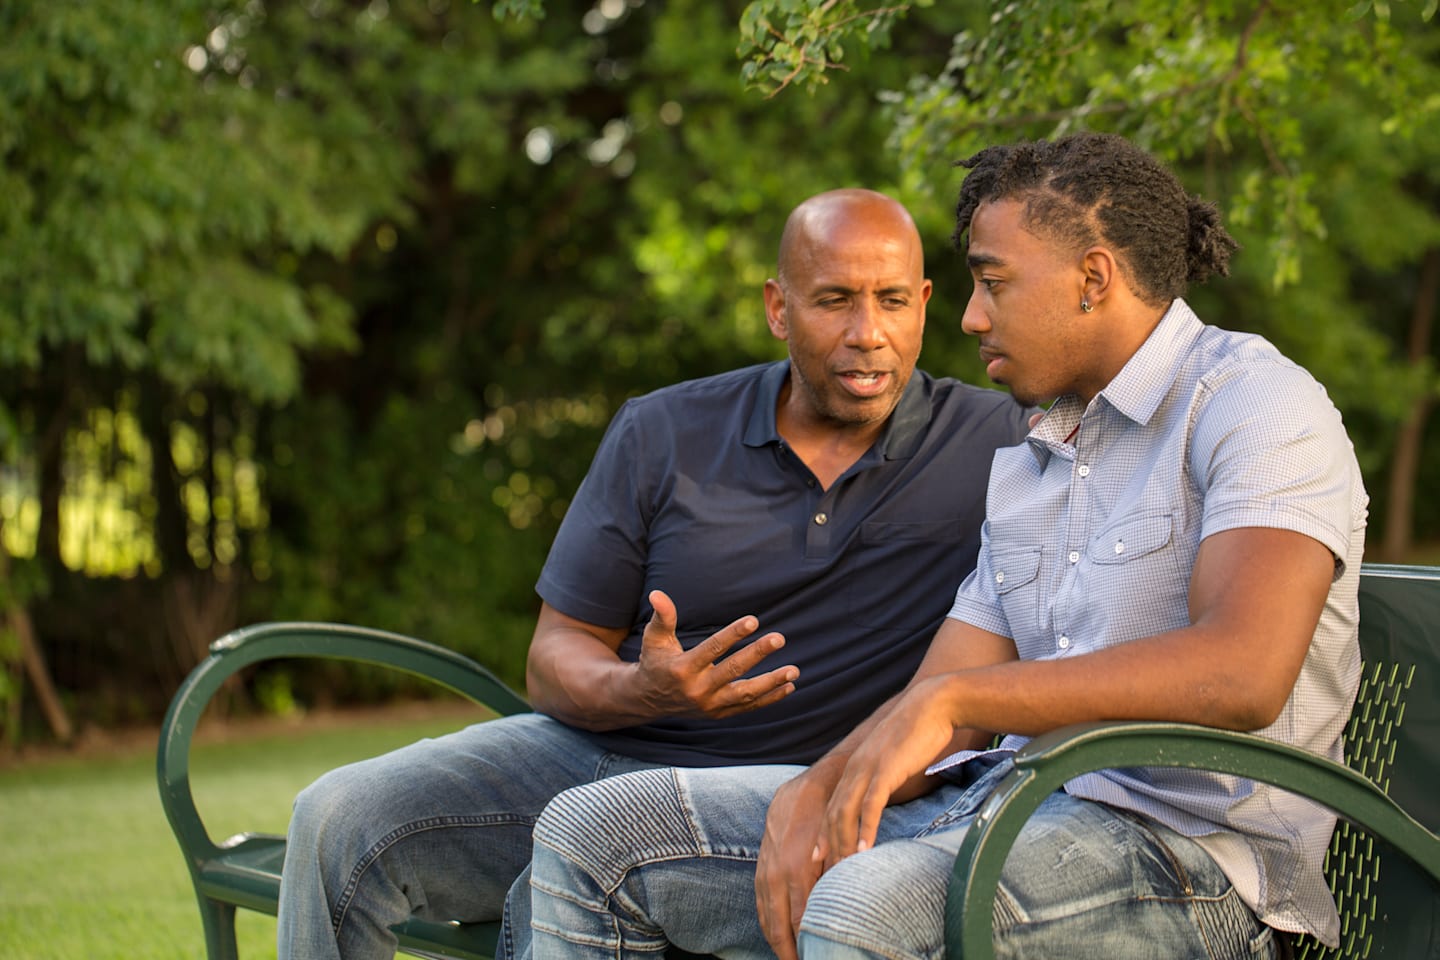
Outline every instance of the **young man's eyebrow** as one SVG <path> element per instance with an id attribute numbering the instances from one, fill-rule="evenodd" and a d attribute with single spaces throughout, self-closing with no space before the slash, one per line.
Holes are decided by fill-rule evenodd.
<path id="1" fill-rule="evenodd" d="M 989 254 L 983 253 L 969 252 L 966 257 L 968 266 L 972 269 L 984 266 L 1000 266 L 1004 265 L 1004 261 L 999 257 Z"/>

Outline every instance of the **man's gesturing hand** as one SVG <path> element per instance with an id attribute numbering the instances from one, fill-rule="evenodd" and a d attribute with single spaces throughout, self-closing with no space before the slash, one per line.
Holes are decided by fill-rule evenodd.
<path id="1" fill-rule="evenodd" d="M 741 678 L 762 660 L 784 646 L 784 638 L 778 633 L 768 633 L 721 659 L 735 645 L 755 632 L 760 624 L 754 616 L 744 616 L 687 651 L 683 649 L 676 635 L 677 612 L 673 601 L 663 591 L 655 590 L 648 597 L 655 611 L 643 634 L 641 652 L 637 665 L 637 696 L 658 715 L 702 715 L 718 719 L 775 703 L 793 691 L 799 670 L 791 664 L 748 679 Z"/>

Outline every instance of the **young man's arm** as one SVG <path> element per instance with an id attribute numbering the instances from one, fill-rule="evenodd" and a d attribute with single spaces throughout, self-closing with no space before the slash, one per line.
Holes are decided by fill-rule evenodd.
<path id="1" fill-rule="evenodd" d="M 789 665 L 743 680 L 744 674 L 766 657 L 783 647 L 784 639 L 779 633 L 767 633 L 716 663 L 726 652 L 759 629 L 755 616 L 742 617 L 689 650 L 683 650 L 676 636 L 677 612 L 668 595 L 656 590 L 648 597 L 655 611 L 644 632 L 639 661 L 625 662 L 616 654 L 627 630 L 601 627 L 568 616 L 543 603 L 527 658 L 527 689 L 534 709 L 576 727 L 596 731 L 616 729 L 675 715 L 729 716 L 772 704 L 793 692 L 799 669 Z"/>
<path id="2" fill-rule="evenodd" d="M 1272 724 L 1287 702 L 1311 642 L 1335 572 L 1335 559 L 1329 548 L 1308 536 L 1283 529 L 1243 528 L 1217 533 L 1201 542 L 1190 582 L 1188 627 L 1079 656 L 1045 661 L 1022 661 L 944 673 L 923 672 L 853 752 L 829 800 L 822 842 L 827 866 L 873 843 L 882 809 L 943 749 L 956 728 L 977 727 L 1034 735 L 1071 723 L 1118 719 L 1188 722 L 1235 730 L 1256 730 Z M 966 640 L 966 631 L 941 631 L 935 644 Z"/>

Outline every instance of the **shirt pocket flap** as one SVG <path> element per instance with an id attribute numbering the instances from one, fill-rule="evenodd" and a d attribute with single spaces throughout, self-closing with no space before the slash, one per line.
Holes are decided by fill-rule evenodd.
<path id="1" fill-rule="evenodd" d="M 994 554 L 991 565 L 997 594 L 1004 595 L 1034 581 L 1038 575 L 1042 552 L 1039 546 L 1022 549 L 1016 549 Z"/>
<path id="2" fill-rule="evenodd" d="M 1093 540 L 1088 549 L 1089 559 L 1096 563 L 1103 564 L 1124 563 L 1155 551 L 1167 545 L 1171 541 L 1173 532 L 1173 519 L 1171 514 L 1152 514 L 1143 516 L 1126 518 L 1110 526 Z"/>

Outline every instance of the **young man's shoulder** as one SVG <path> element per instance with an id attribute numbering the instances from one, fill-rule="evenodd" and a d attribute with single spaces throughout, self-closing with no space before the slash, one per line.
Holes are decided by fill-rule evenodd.
<path id="1" fill-rule="evenodd" d="M 1264 336 L 1207 326 L 1191 359 L 1193 374 L 1201 395 L 1212 405 L 1221 397 L 1230 402 L 1226 406 L 1255 407 L 1273 410 L 1282 407 L 1296 411 L 1308 410 L 1314 413 L 1338 413 L 1325 387 L 1304 367 L 1290 358 Z"/>

